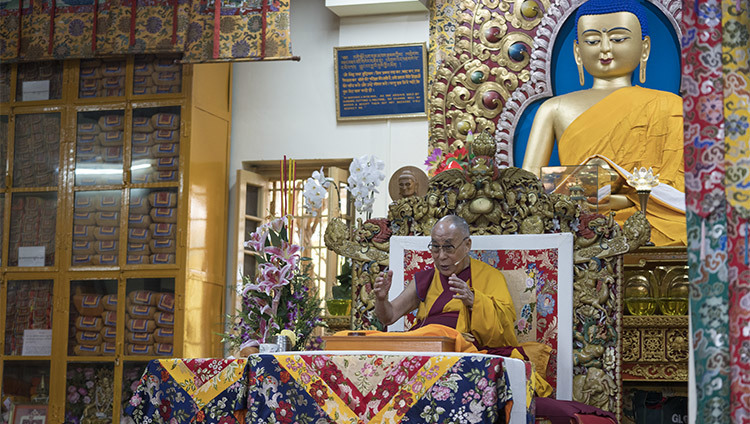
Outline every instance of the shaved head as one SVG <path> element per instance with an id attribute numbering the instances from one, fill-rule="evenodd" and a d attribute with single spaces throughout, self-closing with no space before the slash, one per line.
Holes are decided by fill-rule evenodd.
<path id="1" fill-rule="evenodd" d="M 449 227 L 455 227 L 458 231 L 460 236 L 465 237 L 470 236 L 470 228 L 468 224 L 464 219 L 457 215 L 446 215 L 437 222 L 433 228 L 433 229 L 439 225 L 446 225 Z"/>

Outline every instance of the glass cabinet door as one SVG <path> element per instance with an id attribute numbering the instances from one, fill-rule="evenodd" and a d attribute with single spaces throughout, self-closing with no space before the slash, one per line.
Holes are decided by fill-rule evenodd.
<path id="1" fill-rule="evenodd" d="M 53 280 L 12 280 L 8 282 L 7 294 L 5 336 L 5 355 L 16 356 L 50 356 L 51 345 Z M 24 335 L 33 336 L 34 343 L 24 345 Z M 44 345 L 43 340 L 47 335 L 49 339 L 49 346 Z"/>
<path id="2" fill-rule="evenodd" d="M 180 56 L 166 55 L 136 55 L 134 60 L 133 75 L 133 95 L 153 95 L 173 93 L 180 93 L 182 84 L 182 67 L 178 61 Z"/>
<path id="3" fill-rule="evenodd" d="M 81 191 L 75 193 L 73 220 L 72 260 L 71 265 L 76 266 L 94 265 L 99 266 L 115 266 L 119 264 L 118 260 L 120 231 L 120 216 L 122 192 L 118 190 L 104 190 L 100 191 Z"/>
<path id="4" fill-rule="evenodd" d="M 11 200 L 11 209 L 9 239 L 8 266 L 26 267 L 53 266 L 55 258 L 55 248 L 57 197 L 57 192 L 32 192 L 30 193 L 13 193 Z"/>
<path id="5" fill-rule="evenodd" d="M 77 124 L 75 170 L 75 186 L 116 185 L 122 185 L 123 179 L 124 111 L 120 110 L 108 111 L 78 112 Z"/>
<path id="6" fill-rule="evenodd" d="M 117 280 L 82 280 L 70 282 L 70 304 L 68 356 L 115 356 L 115 350 L 117 319 Z"/>
<path id="7" fill-rule="evenodd" d="M 163 107 L 159 108 L 133 109 L 131 144 L 132 155 L 130 167 L 131 173 L 131 183 L 136 184 L 177 182 L 179 173 L 180 127 L 180 107 Z"/>
<path id="8" fill-rule="evenodd" d="M 50 361 L 46 360 L 6 360 L 3 367 L 2 388 L 3 399 L 24 399 L 13 406 L 14 423 L 40 423 L 49 422 L 48 405 L 49 405 Z M 2 407 L 9 405 L 10 401 Z"/>
<path id="9" fill-rule="evenodd" d="M 60 145 L 60 113 L 40 113 L 38 114 L 24 114 L 16 116 L 14 141 L 13 166 L 13 187 L 57 187 L 58 181 Z"/>
<path id="10" fill-rule="evenodd" d="M 158 356 L 173 357 L 175 297 L 174 292 L 174 278 L 135 278 L 126 280 L 126 293 L 125 356 Z"/>
<path id="11" fill-rule="evenodd" d="M 127 263 L 131 265 L 138 264 L 151 264 L 162 265 L 175 263 L 177 226 L 177 189 L 160 188 L 158 189 L 131 189 L 128 220 Z"/>
<path id="12" fill-rule="evenodd" d="M 79 84 L 78 97 L 82 99 L 102 97 L 107 97 L 124 96 L 125 90 L 126 59 L 90 59 L 88 60 L 81 60 L 79 70 Z"/>
<path id="13" fill-rule="evenodd" d="M 63 81 L 63 61 L 49 61 L 47 62 L 36 62 L 20 63 L 17 68 L 16 101 L 20 102 L 31 101 L 40 101 L 61 99 L 62 95 Z"/>
<path id="14" fill-rule="evenodd" d="M 114 367 L 112 363 L 83 362 L 70 362 L 67 367 L 66 378 L 66 394 L 65 423 L 89 423 L 112 422 L 113 410 L 114 380 Z"/>

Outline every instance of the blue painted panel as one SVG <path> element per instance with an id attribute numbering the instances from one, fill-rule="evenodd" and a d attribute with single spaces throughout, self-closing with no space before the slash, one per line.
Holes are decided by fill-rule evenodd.
<path id="1" fill-rule="evenodd" d="M 404 45 L 400 46 L 345 48 L 336 49 L 337 83 L 337 98 L 338 118 L 388 117 L 390 115 L 410 115 L 426 113 L 425 94 L 425 50 L 423 45 Z"/>

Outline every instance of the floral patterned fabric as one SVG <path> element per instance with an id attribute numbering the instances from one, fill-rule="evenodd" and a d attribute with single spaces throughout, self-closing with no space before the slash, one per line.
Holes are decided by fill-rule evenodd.
<path id="1" fill-rule="evenodd" d="M 750 244 L 748 240 L 748 219 L 750 215 L 750 198 L 747 194 L 750 186 L 748 141 L 750 137 L 749 83 L 750 15 L 747 4 L 733 0 L 696 0 L 683 7 L 683 78 L 685 133 L 685 158 L 688 240 L 688 259 L 690 267 L 691 303 L 698 414 L 695 422 L 710 423 L 750 423 L 750 335 L 746 329 L 750 316 L 750 286 L 747 275 L 750 265 Z"/>
<path id="2" fill-rule="evenodd" d="M 428 356 L 353 354 L 322 354 L 277 355 L 253 355 L 248 360 L 248 423 L 289 423 L 293 422 L 336 423 L 450 423 L 505 422 L 505 411 L 511 399 L 510 386 L 501 357 L 482 355 L 446 355 Z"/>
<path id="3" fill-rule="evenodd" d="M 724 366 L 729 362 L 727 307 L 728 293 L 726 283 L 727 270 L 726 215 L 722 180 L 724 175 L 723 122 L 723 84 L 721 60 L 721 6 L 719 0 L 699 0 L 683 9 L 682 74 L 684 121 L 684 145 L 688 248 L 694 356 L 697 394 L 696 398 L 698 415 L 695 422 L 716 423 L 726 422 L 729 414 L 729 370 Z"/>
<path id="4" fill-rule="evenodd" d="M 6 2 L 0 10 L 0 61 L 31 61 L 80 58 L 142 53 L 184 53 L 183 61 L 195 63 L 218 60 L 257 60 L 291 58 L 291 49 L 289 25 L 290 0 L 215 1 L 203 0 L 54 0 L 38 0 L 24 3 L 19 9 L 19 1 Z"/>
<path id="5" fill-rule="evenodd" d="M 469 253 L 472 258 L 480 260 L 502 271 L 513 297 L 517 320 L 514 324 L 519 343 L 530 341 L 537 341 L 551 347 L 550 358 L 547 369 L 546 379 L 555 389 L 557 373 L 557 323 L 558 309 L 557 305 L 558 259 L 557 249 L 542 249 L 540 250 L 473 250 Z M 432 257 L 428 251 L 404 250 L 404 281 L 411 283 L 416 272 L 432 265 Z M 404 328 L 410 328 L 415 322 L 415 311 L 407 315 Z"/>
<path id="6" fill-rule="evenodd" d="M 724 82 L 725 158 L 726 173 L 725 178 L 725 192 L 728 203 L 727 226 L 727 250 L 729 258 L 728 289 L 728 339 L 730 358 L 730 418 L 733 423 L 750 423 L 750 330 L 750 281 L 747 276 L 750 269 L 750 243 L 748 238 L 750 213 L 750 197 L 747 192 L 750 187 L 750 150 L 748 146 L 750 138 L 750 59 L 750 4 L 729 0 L 722 0 L 722 53 Z"/>
<path id="7" fill-rule="evenodd" d="M 487 423 L 506 422 L 513 401 L 504 359 L 498 356 L 449 354 L 424 356 L 413 355 L 310 352 L 295 354 L 269 354 L 251 355 L 247 360 L 185 359 L 152 360 L 124 411 L 137 422 L 171 423 L 283 423 L 302 422 L 322 424 L 359 423 Z M 526 422 L 533 423 L 533 401 L 526 406 Z M 531 363 L 524 363 L 527 379 L 531 372 Z"/>
<path id="8" fill-rule="evenodd" d="M 125 409 L 125 413 L 139 423 L 147 422 L 166 423 L 174 422 L 187 423 L 219 423 L 223 424 L 244 423 L 247 397 L 247 386 L 245 376 L 245 360 L 200 359 L 170 359 L 168 360 L 154 360 L 149 363 L 136 390 Z"/>

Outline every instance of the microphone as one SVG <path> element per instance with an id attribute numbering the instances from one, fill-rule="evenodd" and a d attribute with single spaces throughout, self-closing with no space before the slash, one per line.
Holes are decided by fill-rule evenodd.
<path id="1" fill-rule="evenodd" d="M 466 258 L 467 257 L 464 257 L 460 259 L 454 263 L 454 266 L 456 266 Z"/>

